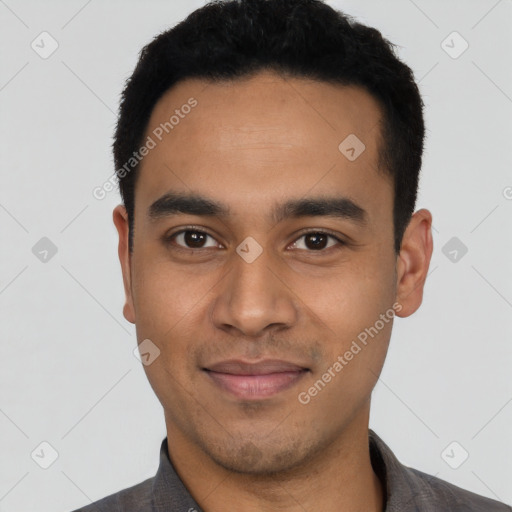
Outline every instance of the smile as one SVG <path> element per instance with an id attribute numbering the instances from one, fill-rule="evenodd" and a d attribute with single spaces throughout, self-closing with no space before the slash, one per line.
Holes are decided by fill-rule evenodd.
<path id="1" fill-rule="evenodd" d="M 249 400 L 257 400 L 271 397 L 291 387 L 300 381 L 309 369 L 285 361 L 269 360 L 254 364 L 231 360 L 216 364 L 208 368 L 203 368 L 206 374 L 214 385 L 240 399 Z"/>

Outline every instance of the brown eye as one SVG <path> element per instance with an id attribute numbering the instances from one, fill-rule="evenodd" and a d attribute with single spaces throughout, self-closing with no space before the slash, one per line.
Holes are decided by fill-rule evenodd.
<path id="1" fill-rule="evenodd" d="M 214 239 L 208 234 L 204 232 L 196 230 L 185 230 L 174 234 L 167 239 L 170 241 L 172 241 L 178 245 L 183 248 L 194 249 L 200 249 L 210 247 L 214 247 L 217 245 Z M 211 245 L 206 245 L 207 239 L 211 239 L 214 242 L 209 244 Z"/>
<path id="2" fill-rule="evenodd" d="M 303 234 L 293 245 L 294 249 L 302 249 L 311 252 L 320 252 L 333 246 L 338 245 L 344 245 L 343 241 L 331 234 L 320 231 L 314 231 Z M 329 239 L 335 241 L 329 245 Z M 303 242 L 299 241 L 303 240 Z"/>
<path id="3" fill-rule="evenodd" d="M 305 245 L 310 249 L 324 249 L 326 246 L 329 237 L 322 233 L 313 233 L 305 235 Z"/>

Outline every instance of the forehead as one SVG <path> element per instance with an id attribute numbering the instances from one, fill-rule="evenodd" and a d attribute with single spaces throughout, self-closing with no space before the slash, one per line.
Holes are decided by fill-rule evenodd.
<path id="1" fill-rule="evenodd" d="M 136 196 L 138 204 L 147 205 L 166 192 L 172 191 L 196 193 L 245 209 L 251 204 L 261 206 L 265 200 L 273 204 L 280 198 L 339 193 L 362 202 L 373 202 L 378 210 L 390 207 L 391 180 L 377 169 L 381 112 L 377 101 L 363 89 L 298 78 L 283 77 L 272 72 L 261 72 L 249 78 L 218 82 L 209 82 L 194 79 L 181 82 L 165 93 L 153 109 L 143 141 L 153 140 L 154 146 L 140 163 Z"/>

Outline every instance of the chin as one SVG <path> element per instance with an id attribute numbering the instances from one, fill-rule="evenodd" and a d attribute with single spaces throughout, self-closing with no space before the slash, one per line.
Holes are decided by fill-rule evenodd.
<path id="1" fill-rule="evenodd" d="M 216 445 L 214 449 L 203 447 L 205 451 L 215 463 L 227 470 L 232 472 L 254 476 L 269 476 L 290 471 L 304 463 L 311 456 L 314 449 L 310 451 L 306 450 L 302 441 L 296 441 L 288 446 L 284 446 L 285 440 L 277 446 L 272 446 L 264 441 L 255 443 L 246 439 L 237 442 L 230 438 L 227 446 Z"/>

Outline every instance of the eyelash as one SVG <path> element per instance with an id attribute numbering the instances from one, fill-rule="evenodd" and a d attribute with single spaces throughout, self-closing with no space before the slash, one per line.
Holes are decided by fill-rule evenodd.
<path id="1" fill-rule="evenodd" d="M 321 229 L 313 230 L 315 229 L 300 233 L 298 237 L 293 241 L 292 245 L 297 243 L 302 238 L 310 234 L 315 234 L 324 235 L 333 239 L 338 242 L 337 246 L 333 246 L 316 250 L 305 250 L 309 253 L 325 253 L 331 249 L 339 249 L 348 244 L 336 235 L 328 230 Z M 177 236 L 187 232 L 191 232 L 203 234 L 215 239 L 215 237 L 203 229 L 198 228 L 194 226 L 189 226 L 163 238 L 165 244 L 170 245 Z M 190 251 L 199 250 L 205 250 L 211 248 L 191 248 L 178 245 L 173 247 L 178 250 Z M 303 248 L 298 250 L 304 250 Z"/>

